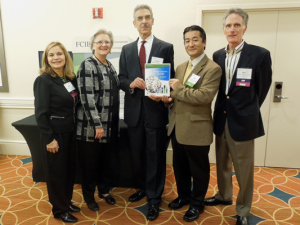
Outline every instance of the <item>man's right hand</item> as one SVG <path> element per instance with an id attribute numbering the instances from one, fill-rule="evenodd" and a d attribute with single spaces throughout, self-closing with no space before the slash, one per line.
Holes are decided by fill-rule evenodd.
<path id="1" fill-rule="evenodd" d="M 141 89 L 145 89 L 146 83 L 145 85 L 145 81 L 141 78 L 137 77 L 130 85 L 131 90 L 132 89 L 137 88 Z"/>

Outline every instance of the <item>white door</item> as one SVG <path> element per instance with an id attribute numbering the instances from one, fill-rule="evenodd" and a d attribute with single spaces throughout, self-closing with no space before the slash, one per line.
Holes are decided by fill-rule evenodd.
<path id="1" fill-rule="evenodd" d="M 278 167 L 300 168 L 300 54 L 300 47 L 299 43 L 300 39 L 300 10 L 279 11 L 278 22 L 278 30 L 276 40 L 276 49 L 273 68 L 274 69 L 272 95 L 274 92 L 274 81 L 283 81 L 282 91 L 282 95 L 290 98 L 286 99 L 282 99 L 280 103 L 273 102 L 273 98 L 272 97 L 270 107 L 269 128 L 267 141 L 266 160 L 265 166 Z"/>
<path id="2" fill-rule="evenodd" d="M 299 51 L 300 46 L 294 46 L 297 39 L 300 40 L 300 25 L 296 25 L 299 20 L 300 11 L 271 11 L 254 10 L 248 11 L 249 17 L 248 28 L 244 36 L 244 40 L 248 43 L 264 47 L 270 51 L 273 63 L 273 80 L 271 88 L 261 109 L 265 131 L 266 135 L 255 140 L 255 166 L 262 166 L 287 167 L 300 167 L 300 159 L 298 151 L 300 142 L 296 137 L 299 133 L 300 124 L 296 114 L 300 110 L 299 103 L 296 99 L 297 94 L 299 90 L 296 85 L 300 84 L 300 68 L 296 62 L 300 62 L 300 57 L 296 55 Z M 225 11 L 218 12 L 205 12 L 203 15 L 203 21 L 202 23 L 207 35 L 207 41 L 206 54 L 211 58 L 213 52 L 226 46 L 226 39 L 223 33 L 222 26 L 222 18 Z M 285 99 L 280 103 L 273 103 L 274 81 L 283 81 L 283 95 L 289 95 L 290 99 Z M 215 156 L 214 145 L 212 145 L 210 156 L 211 162 L 215 162 Z M 289 74 L 283 65 L 289 65 Z M 290 47 L 285 48 L 288 41 Z M 290 161 L 296 161 L 292 165 Z M 287 94 L 286 89 L 290 89 Z"/>

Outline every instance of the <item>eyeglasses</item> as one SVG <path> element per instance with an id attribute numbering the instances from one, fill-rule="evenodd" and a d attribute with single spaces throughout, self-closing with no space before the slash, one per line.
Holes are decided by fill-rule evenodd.
<path id="1" fill-rule="evenodd" d="M 110 42 L 108 41 L 100 41 L 96 42 L 93 42 L 98 45 L 102 45 L 107 44 L 105 45 L 110 45 Z"/>

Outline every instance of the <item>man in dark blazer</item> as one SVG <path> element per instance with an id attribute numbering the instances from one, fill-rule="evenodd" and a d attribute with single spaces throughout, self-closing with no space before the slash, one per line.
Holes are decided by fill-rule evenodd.
<path id="1" fill-rule="evenodd" d="M 211 111 L 211 103 L 218 90 L 222 72 L 220 67 L 206 56 L 204 52 L 206 44 L 206 33 L 201 27 L 194 25 L 186 28 L 183 33 L 184 44 L 187 54 L 191 57 L 188 61 L 183 63 L 176 68 L 175 79 L 171 79 L 169 82 L 172 88 L 171 97 L 167 98 L 163 97 L 165 103 L 173 102 L 168 130 L 168 135 L 171 136 L 173 151 L 173 164 L 177 187 L 178 197 L 167 206 L 174 210 L 179 209 L 189 203 L 189 208 L 182 219 L 189 222 L 197 220 L 199 216 L 204 210 L 204 200 L 209 183 L 210 173 L 210 167 L 208 155 L 211 143 L 213 142 L 213 125 Z"/>
<path id="2" fill-rule="evenodd" d="M 148 209 L 147 220 L 154 220 L 158 217 L 159 211 L 159 206 L 164 187 L 166 172 L 166 149 L 167 135 L 166 126 L 168 123 L 168 109 L 161 100 L 161 97 L 150 96 L 146 97 L 144 93 L 145 86 L 144 75 L 145 62 L 152 63 L 171 63 L 171 77 L 174 77 L 174 56 L 173 45 L 158 39 L 154 37 L 151 31 L 154 22 L 152 10 L 148 5 L 138 5 L 134 11 L 134 25 L 139 32 L 139 38 L 135 41 L 124 46 L 121 53 L 119 67 L 120 71 L 119 75 L 120 83 L 120 87 L 125 93 L 124 120 L 128 127 L 129 136 L 132 153 L 136 179 L 143 178 L 139 181 L 141 190 L 130 196 L 129 201 L 133 202 L 138 201 L 147 195 L 148 205 Z"/>
<path id="3" fill-rule="evenodd" d="M 247 44 L 243 39 L 243 35 L 247 28 L 248 15 L 244 10 L 235 8 L 227 11 L 223 18 L 223 23 L 224 33 L 228 42 L 228 46 L 213 53 L 213 60 L 222 67 L 222 77 L 215 105 L 214 118 L 214 132 L 216 136 L 216 151 L 217 175 L 219 192 L 213 197 L 205 200 L 205 205 L 212 206 L 220 204 L 227 205 L 232 205 L 232 162 L 234 166 L 235 173 L 240 189 L 236 200 L 237 220 L 236 224 L 243 225 L 249 224 L 249 216 L 253 197 L 254 175 L 254 139 L 264 135 L 264 131 L 260 108 L 266 97 L 271 84 L 271 80 L 272 74 L 270 52 L 263 48 L 256 46 Z"/>

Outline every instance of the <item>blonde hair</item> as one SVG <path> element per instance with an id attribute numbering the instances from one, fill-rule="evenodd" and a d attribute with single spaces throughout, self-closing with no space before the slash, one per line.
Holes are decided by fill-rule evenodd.
<path id="1" fill-rule="evenodd" d="M 114 41 L 113 35 L 111 31 L 108 31 L 104 29 L 101 29 L 99 30 L 92 36 L 91 41 L 90 47 L 92 51 L 93 55 L 94 53 L 94 48 L 93 50 L 94 42 L 97 36 L 101 34 L 105 34 L 108 35 L 111 43 L 111 48 L 113 47 Z"/>
<path id="2" fill-rule="evenodd" d="M 55 77 L 57 76 L 56 74 L 49 64 L 48 59 L 48 54 L 51 48 L 58 46 L 63 51 L 65 58 L 65 63 L 63 73 L 64 77 L 68 80 L 71 80 L 75 78 L 73 62 L 65 47 L 59 42 L 50 42 L 52 43 L 48 44 L 43 54 L 42 59 L 42 67 L 40 70 L 40 74 L 45 74 L 53 76 L 51 77 Z"/>

